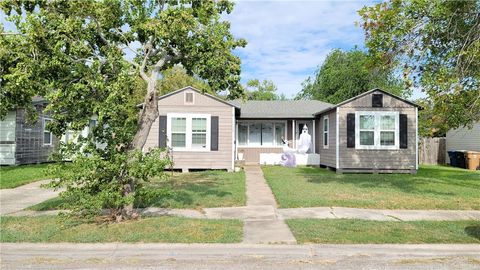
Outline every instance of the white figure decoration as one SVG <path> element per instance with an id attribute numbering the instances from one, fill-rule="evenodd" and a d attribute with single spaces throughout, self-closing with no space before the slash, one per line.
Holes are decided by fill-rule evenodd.
<path id="1" fill-rule="evenodd" d="M 298 153 L 303 154 L 307 153 L 311 146 L 311 136 L 312 135 L 308 134 L 308 128 L 305 124 L 302 131 L 302 133 L 300 136 L 298 145 L 297 149 Z"/>
<path id="2" fill-rule="evenodd" d="M 308 128 L 305 124 L 299 139 L 298 145 L 296 150 L 289 147 L 288 145 L 288 141 L 284 140 L 282 136 L 283 146 L 283 151 L 284 153 L 282 154 L 280 164 L 283 166 L 290 167 L 294 167 L 296 166 L 296 162 L 295 153 L 296 152 L 300 154 L 306 154 L 310 148 L 311 146 L 311 135 L 308 134 Z"/>

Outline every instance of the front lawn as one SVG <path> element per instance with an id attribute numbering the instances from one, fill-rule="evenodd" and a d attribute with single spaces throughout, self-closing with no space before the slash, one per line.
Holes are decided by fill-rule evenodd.
<path id="1" fill-rule="evenodd" d="M 273 192 L 280 207 L 284 208 L 301 207 L 330 206 L 365 208 L 388 209 L 453 209 L 480 210 L 480 172 L 469 171 L 456 168 L 441 166 L 421 166 L 416 175 L 402 174 L 337 174 L 326 169 L 306 167 L 289 168 L 277 166 L 267 166 L 262 167 L 264 175 Z"/>
<path id="2" fill-rule="evenodd" d="M 160 192 L 158 197 L 151 198 L 147 201 L 137 201 L 135 207 L 146 207 L 150 206 L 172 208 L 193 208 L 198 209 L 212 207 L 220 207 L 241 206 L 245 205 L 246 200 L 245 195 L 245 176 L 244 172 L 231 173 L 223 171 L 201 171 L 203 172 L 181 173 L 176 173 L 166 180 L 158 179 L 154 179 L 147 184 L 150 191 L 160 191 L 165 190 L 168 192 Z M 60 209 L 63 202 L 60 198 L 54 198 L 30 207 L 27 209 L 39 211 Z"/>
<path id="3" fill-rule="evenodd" d="M 15 187 L 30 183 L 32 182 L 49 178 L 45 171 L 47 164 L 34 164 L 32 165 L 6 166 L 0 167 L 0 189 L 15 188 Z"/>
<path id="4" fill-rule="evenodd" d="M 2 217 L 0 221 L 0 242 L 51 242 L 94 243 L 118 242 L 183 243 L 236 243 L 242 241 L 242 222 L 237 220 L 210 220 L 192 219 L 176 217 L 155 217 L 115 224 L 109 224 L 99 225 L 92 223 L 87 223 L 75 225 L 65 225 L 55 216 L 44 216 L 40 217 Z"/>
<path id="5" fill-rule="evenodd" d="M 407 222 L 385 221 L 374 221 L 343 219 L 336 220 L 304 219 L 293 219 L 286 221 L 298 242 L 299 243 L 317 243 L 340 244 L 379 244 L 396 243 L 400 244 L 443 243 L 480 243 L 480 221 L 415 221 Z"/>

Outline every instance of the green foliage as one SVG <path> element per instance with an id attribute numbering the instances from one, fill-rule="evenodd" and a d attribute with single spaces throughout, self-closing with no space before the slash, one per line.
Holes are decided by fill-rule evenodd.
<path id="1" fill-rule="evenodd" d="M 66 147 L 60 151 L 59 157 L 72 157 L 72 163 L 61 163 L 49 166 L 50 174 L 56 178 L 48 185 L 55 188 L 66 187 L 66 191 L 60 193 L 64 208 L 70 209 L 69 215 L 74 216 L 91 218 L 102 213 L 102 209 L 109 209 L 112 216 L 119 216 L 124 206 L 132 204 L 135 200 L 144 199 L 139 197 L 147 193 L 141 189 L 152 177 L 164 177 L 164 170 L 171 162 L 166 158 L 163 149 L 155 149 L 145 154 L 138 151 L 131 151 L 123 153 L 117 153 L 110 155 L 108 159 L 103 158 L 99 152 L 83 153 L 76 151 L 68 153 L 71 149 Z M 124 194 L 124 185 L 132 186 L 136 189 L 128 194 Z"/>
<path id="2" fill-rule="evenodd" d="M 257 79 L 252 79 L 247 82 L 247 99 L 250 100 L 284 100 L 287 98 L 283 94 L 279 95 L 276 94 L 277 86 L 270 80 L 264 80 L 261 82 Z"/>
<path id="3" fill-rule="evenodd" d="M 0 111 L 1 118 L 13 107 L 30 107 L 32 96 L 43 95 L 50 102 L 47 109 L 53 119 L 47 128 L 59 137 L 68 130 L 78 131 L 89 125 L 90 118 L 95 115 L 99 121 L 86 138 L 79 138 L 78 143 L 64 145 L 55 160 L 72 159 L 72 168 L 63 172 L 61 168 L 53 169 L 59 178 L 55 186 L 65 186 L 68 190 L 63 194 L 72 213 L 91 216 L 98 213 L 102 207 L 110 208 L 114 212 L 131 205 L 142 183 L 152 176 L 160 174 L 169 161 L 160 150 L 142 154 L 142 149 L 151 126 L 158 114 L 156 90 L 157 81 L 161 73 L 177 65 L 184 67 L 188 75 L 205 80 L 209 88 L 218 91 L 226 91 L 231 98 L 242 96 L 243 90 L 240 84 L 240 59 L 231 52 L 235 48 L 247 44 L 244 40 L 234 38 L 230 31 L 229 22 L 220 19 L 222 14 L 231 12 L 234 3 L 225 0 L 215 1 L 139 1 L 135 0 L 37 1 L 0 1 L 0 8 L 16 26 L 15 32 L 5 33 L 2 25 L 0 39 L 0 80 L 2 105 Z M 139 114 L 135 105 L 144 101 L 143 111 Z"/>
<path id="4" fill-rule="evenodd" d="M 366 34 L 366 46 L 376 62 L 386 68 L 394 67 L 403 69 L 403 80 L 412 88 L 417 87 L 423 90 L 430 98 L 434 105 L 436 113 L 441 113 L 443 118 L 450 128 L 454 128 L 464 125 L 468 125 L 480 120 L 480 54 L 480 1 L 408 0 L 390 0 L 368 7 L 362 8 L 359 12 L 362 19 L 362 25 Z"/>
<path id="5" fill-rule="evenodd" d="M 159 95 L 163 95 L 176 90 L 189 86 L 191 86 L 206 93 L 215 94 L 211 87 L 203 80 L 197 77 L 187 74 L 187 71 L 183 67 L 179 66 L 175 66 L 162 72 L 162 78 L 158 80 L 157 89 Z"/>
<path id="6" fill-rule="evenodd" d="M 443 113 L 436 110 L 438 110 L 429 99 L 421 99 L 416 101 L 416 104 L 420 105 L 423 109 L 419 111 L 418 118 L 418 133 L 420 137 L 442 137 L 446 136 L 446 133 L 450 128 L 448 124 L 445 120 Z"/>
<path id="7" fill-rule="evenodd" d="M 314 78 L 309 77 L 302 83 L 303 87 L 302 91 L 297 95 L 296 99 L 314 99 L 336 104 L 372 89 L 379 88 L 388 92 L 401 96 L 406 94 L 397 79 L 395 79 L 391 70 L 385 71 L 371 65 L 367 54 L 359 50 L 355 49 L 345 52 L 339 49 L 335 49 L 327 55 L 326 59 L 316 72 Z"/>

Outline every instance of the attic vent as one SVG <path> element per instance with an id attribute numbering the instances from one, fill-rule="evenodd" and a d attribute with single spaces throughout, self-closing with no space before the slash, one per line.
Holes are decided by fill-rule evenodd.
<path id="1" fill-rule="evenodd" d="M 372 97 L 372 107 L 383 107 L 383 95 L 381 94 L 373 94 Z"/>
<path id="2" fill-rule="evenodd" d="M 194 100 L 193 93 L 189 92 L 188 91 L 185 95 L 185 103 L 189 104 L 193 104 L 194 102 Z"/>

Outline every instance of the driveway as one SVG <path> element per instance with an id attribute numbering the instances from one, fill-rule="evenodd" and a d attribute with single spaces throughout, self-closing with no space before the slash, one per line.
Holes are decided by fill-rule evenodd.
<path id="1" fill-rule="evenodd" d="M 16 188 L 10 189 L 0 189 L 0 215 L 11 214 L 22 210 L 27 207 L 37 204 L 51 198 L 58 196 L 59 191 L 54 191 L 50 189 L 41 188 L 40 186 L 49 182 L 51 180 L 43 180 L 24 185 Z"/>

